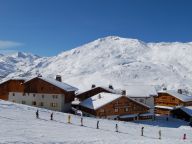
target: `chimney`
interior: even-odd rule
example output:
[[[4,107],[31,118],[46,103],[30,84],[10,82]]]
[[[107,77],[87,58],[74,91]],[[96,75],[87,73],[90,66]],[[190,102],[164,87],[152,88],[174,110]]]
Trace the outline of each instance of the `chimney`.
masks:
[[[109,89],[113,89],[113,86],[111,85],[109,85]]]
[[[166,91],[168,89],[165,87],[164,86],[163,91]]]
[[[178,89],[178,93],[181,94],[182,94],[182,89]]]
[[[56,80],[60,82],[62,82],[62,80],[61,75],[56,75]]]
[[[91,88],[95,88],[97,86],[94,84],[92,84]]]
[[[101,99],[101,94],[98,94],[98,99]]]
[[[126,94],[126,90],[122,90],[122,95],[125,96]]]

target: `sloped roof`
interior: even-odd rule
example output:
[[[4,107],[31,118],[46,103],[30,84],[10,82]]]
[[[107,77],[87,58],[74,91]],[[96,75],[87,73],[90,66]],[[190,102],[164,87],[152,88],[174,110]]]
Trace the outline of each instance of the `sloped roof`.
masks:
[[[37,78],[47,82],[53,85],[66,91],[77,91],[78,89],[72,86],[62,82],[58,81],[54,79],[49,78],[45,77],[47,78],[43,77],[35,77],[31,79],[30,79],[24,82],[26,83],[32,80],[33,79]]]
[[[91,109],[97,110],[99,108],[117,99],[121,97],[123,97],[123,96],[119,94],[115,94],[102,92],[102,93],[97,94],[81,102],[80,105],[88,108]],[[125,98],[127,98],[134,102],[144,106],[148,108],[150,108],[150,107],[146,105],[128,97]]]
[[[185,94],[181,94],[176,91],[172,90],[167,90],[165,91],[161,91],[158,93],[166,93],[184,102],[187,102],[192,101],[192,96],[187,95]]]
[[[16,78],[12,78],[1,81],[0,84],[2,84],[11,80],[16,80],[20,81],[21,80],[26,81],[26,78],[14,77]]]
[[[128,85],[123,88],[126,90],[126,95],[128,95],[130,97],[146,97],[157,96],[157,93],[154,87],[155,86],[147,85]]]
[[[115,100],[121,97],[122,97],[122,95],[107,93],[102,92],[102,93],[97,94],[81,102],[80,105],[86,107],[90,109],[94,109],[95,110]]]
[[[187,106],[185,107],[181,107],[181,111],[182,110],[189,115],[192,116],[192,106]]]
[[[85,93],[98,88],[101,88],[111,93],[120,94],[123,92],[121,90],[111,89],[107,87],[101,86],[96,86],[98,87],[91,88],[84,91],[79,91],[77,94],[77,96]]]

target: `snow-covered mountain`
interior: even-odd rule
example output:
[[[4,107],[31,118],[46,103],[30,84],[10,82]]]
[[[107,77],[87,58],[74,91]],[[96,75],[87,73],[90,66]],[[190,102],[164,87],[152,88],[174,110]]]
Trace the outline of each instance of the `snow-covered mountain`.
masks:
[[[191,90],[192,80],[192,69],[191,65],[192,59],[192,42],[186,43],[173,42],[171,43],[147,43],[134,39],[130,39],[113,36],[102,38],[99,39],[79,47],[62,53],[53,57],[40,58],[40,57],[22,53],[17,53],[16,55],[6,56],[1,56],[0,61],[0,75],[7,78],[15,76],[30,76],[34,75],[38,72],[45,76],[53,77],[57,74],[61,75],[63,80],[81,89],[89,88],[93,84],[106,86],[110,84],[117,88],[123,87],[130,84],[147,84],[158,85],[162,87],[168,87],[168,89],[177,88],[186,88]]]

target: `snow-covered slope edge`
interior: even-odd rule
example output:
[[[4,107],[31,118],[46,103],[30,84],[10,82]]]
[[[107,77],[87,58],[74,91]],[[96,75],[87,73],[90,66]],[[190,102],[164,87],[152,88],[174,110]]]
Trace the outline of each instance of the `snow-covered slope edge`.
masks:
[[[187,124],[181,121],[165,121],[167,127],[150,126],[150,121],[145,124],[140,124],[128,122],[124,122],[100,119],[99,128],[100,129],[96,129],[96,123],[98,119],[84,117],[84,126],[80,126],[80,116],[71,115],[72,124],[67,124],[67,118],[68,114],[66,114],[59,112],[54,112],[54,119],[52,122],[50,119],[50,115],[51,111],[39,108],[39,113],[40,119],[35,119],[35,112],[37,108],[9,102],[4,101],[0,101],[0,121],[1,125],[0,138],[0,142],[6,144],[11,143],[18,144],[27,143],[36,144],[34,143],[43,144],[54,144],[58,143],[63,144],[91,144],[89,143],[98,144],[127,144],[125,143],[134,144],[142,144],[146,143],[151,144],[171,144],[175,143],[179,144],[184,142],[182,139],[184,132],[188,136],[184,143],[188,144],[192,142],[192,137],[191,128],[187,126],[180,126]],[[144,137],[140,136],[140,131],[142,126],[145,126],[144,133]],[[162,132],[162,140],[158,140],[158,132],[160,128]],[[115,132],[115,124],[117,123],[119,127],[119,133]],[[153,122],[154,124],[159,125],[165,122],[160,121],[158,122]]]
[[[168,87],[168,89],[179,88],[186,88],[191,90],[192,80],[192,67],[190,67],[192,59],[192,43],[181,43],[177,42],[169,43],[147,43],[140,41],[136,39],[132,39],[122,38],[114,36],[111,36],[99,39],[79,47],[62,53],[56,56],[48,58],[39,58],[34,60],[31,64],[27,66],[27,70],[21,72],[16,70],[10,73],[7,77],[18,76],[29,76],[34,75],[38,72],[45,76],[53,77],[57,74],[62,75],[64,81],[69,83],[81,89],[90,88],[91,84],[101,85],[105,85],[112,84],[115,88],[120,88],[133,83],[138,84],[144,83],[147,84],[158,85],[161,87]],[[20,65],[18,67],[20,70]]]

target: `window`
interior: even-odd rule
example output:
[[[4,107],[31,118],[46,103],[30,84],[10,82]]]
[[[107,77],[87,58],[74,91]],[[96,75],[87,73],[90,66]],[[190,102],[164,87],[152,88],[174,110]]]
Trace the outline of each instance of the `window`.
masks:
[[[58,107],[58,104],[56,103],[51,103],[50,106],[53,107]]]
[[[23,104],[26,104],[26,102],[24,101],[20,102]]]
[[[175,101],[175,98],[172,98],[172,101]]]
[[[105,110],[104,109],[100,109],[100,112],[105,112]]]
[[[129,111],[128,110],[128,108],[125,108],[125,112]]]
[[[44,106],[44,103],[42,102],[41,101],[39,105],[41,106]]]
[[[35,106],[36,105],[36,101],[33,101],[32,104],[33,105]]]
[[[12,96],[15,96],[15,93],[13,93]]]
[[[115,108],[115,112],[118,112],[118,108]]]
[[[57,99],[59,97],[56,95],[52,95],[53,99]]]
[[[43,87],[41,87],[41,90],[43,90]]]

